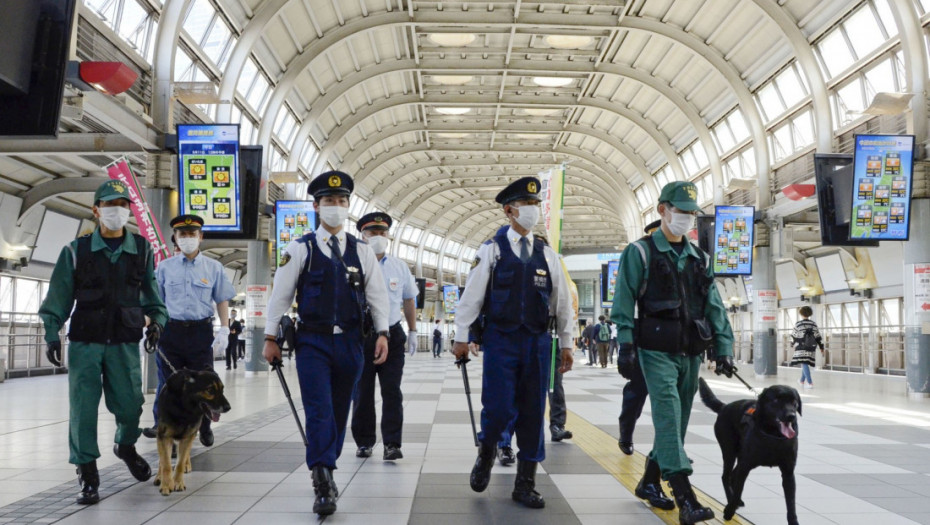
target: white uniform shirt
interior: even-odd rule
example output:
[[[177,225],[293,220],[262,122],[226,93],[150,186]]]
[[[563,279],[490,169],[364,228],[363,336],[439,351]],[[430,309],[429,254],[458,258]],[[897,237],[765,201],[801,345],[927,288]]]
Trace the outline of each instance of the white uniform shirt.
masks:
[[[388,322],[391,327],[403,320],[403,301],[409,299],[415,299],[418,293],[416,282],[407,264],[398,258],[385,254],[380,261],[383,277],[389,294],[389,312]]]
[[[265,335],[277,336],[277,329],[281,316],[289,310],[294,300],[299,276],[308,255],[307,245],[296,240],[290,242],[285,250],[290,259],[286,264],[278,268],[274,278],[273,286],[266,313]],[[388,330],[388,293],[377,258],[369,246],[359,241],[356,245],[365,281],[365,295],[373,318],[375,330],[379,332]],[[332,255],[329,245],[331,234],[321,226],[315,231],[317,244],[323,256],[328,258]],[[341,229],[336,235],[341,254],[345,254],[346,244],[346,233]]]
[[[482,244],[476,254],[477,264],[470,272],[455,315],[455,342],[468,342],[468,327],[476,320],[481,311],[489,278],[491,274],[492,264],[496,264],[499,257],[499,247],[495,241],[488,244]],[[544,254],[552,282],[552,289],[549,300],[550,316],[554,315],[557,319],[557,329],[561,347],[571,347],[573,325],[573,309],[570,291],[557,254],[550,247],[544,246]],[[519,257],[521,236],[510,227],[506,233],[514,254]],[[531,251],[534,237],[530,232],[526,237]]]

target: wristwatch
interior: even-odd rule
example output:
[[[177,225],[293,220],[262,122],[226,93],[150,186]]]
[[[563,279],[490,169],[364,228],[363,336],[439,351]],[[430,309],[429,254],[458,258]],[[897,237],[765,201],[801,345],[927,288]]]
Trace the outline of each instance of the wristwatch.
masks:
[[[389,331],[380,331],[376,333],[379,336],[384,336],[388,341],[390,340],[390,336]]]

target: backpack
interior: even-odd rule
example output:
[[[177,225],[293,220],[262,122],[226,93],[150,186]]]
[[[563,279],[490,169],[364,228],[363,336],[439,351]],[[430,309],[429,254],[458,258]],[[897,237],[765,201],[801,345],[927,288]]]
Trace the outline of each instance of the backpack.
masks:
[[[802,350],[814,350],[818,345],[817,340],[813,332],[813,328],[806,328],[802,337],[803,338],[795,339],[797,345],[797,349]]]
[[[605,323],[601,323],[599,326],[599,330],[597,336],[599,342],[609,342],[611,337],[610,332],[610,327]]]

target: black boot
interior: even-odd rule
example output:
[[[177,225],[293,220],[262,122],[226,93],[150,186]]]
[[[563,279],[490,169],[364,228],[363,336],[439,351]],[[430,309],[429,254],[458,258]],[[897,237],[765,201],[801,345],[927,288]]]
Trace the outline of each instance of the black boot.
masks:
[[[693,492],[689,480],[687,476],[681,473],[670,476],[668,480],[672,490],[675,501],[679,509],[679,519],[681,525],[691,525],[698,522],[713,519],[714,515],[712,509],[700,505]]]
[[[487,445],[482,442],[479,446],[478,455],[470,476],[470,487],[476,492],[483,492],[488,486],[491,472],[496,454],[496,445]]]
[[[645,470],[642,478],[635,489],[635,495],[642,499],[648,500],[650,504],[654,507],[665,510],[672,510],[675,506],[674,502],[665,495],[662,489],[660,481],[660,470],[658,464],[647,457],[645,465]]]
[[[545,502],[541,495],[535,490],[535,475],[538,463],[520,460],[518,460],[517,473],[514,490],[511,498],[529,508],[540,509],[545,507]]]
[[[632,455],[634,451],[632,436],[633,430],[632,425],[628,426],[624,424],[624,420],[621,416],[619,419],[619,424],[620,436],[618,442],[619,447],[625,455]]]
[[[152,474],[150,466],[136,451],[134,445],[124,445],[116,444],[114,447],[114,454],[126,463],[132,476],[139,481],[146,481],[151,478]]]
[[[315,497],[313,508],[313,512],[321,516],[327,516],[332,514],[337,510],[336,501],[336,495],[334,488],[331,471],[326,467],[318,465],[312,468],[312,478]]]
[[[99,484],[99,476],[95,460],[91,462],[77,465],[78,480],[81,487],[81,491],[76,501],[78,504],[85,505],[95,504],[99,502],[99,496],[98,492]]]

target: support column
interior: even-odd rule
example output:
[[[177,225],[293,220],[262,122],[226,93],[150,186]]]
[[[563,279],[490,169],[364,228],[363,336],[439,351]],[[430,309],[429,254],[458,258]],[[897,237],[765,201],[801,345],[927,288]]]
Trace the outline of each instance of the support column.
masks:
[[[248,270],[246,282],[247,288],[253,286],[266,286],[266,290],[261,312],[248,311],[246,327],[246,347],[245,368],[247,373],[267,371],[270,367],[262,355],[262,349],[264,344],[265,320],[265,307],[271,292],[271,276],[272,244],[267,241],[249,241],[247,265]]]
[[[930,239],[920,231],[921,225],[930,224],[930,198],[919,198],[911,201],[911,239],[904,244],[904,313],[905,335],[904,345],[906,374],[908,392],[911,397],[930,397],[930,298],[926,296],[928,285],[926,281],[928,274],[916,272],[926,270],[930,264]],[[915,168],[915,181],[917,177],[918,164]],[[918,279],[924,280],[922,286]]]
[[[752,317],[753,343],[753,362],[755,374],[759,376],[771,376],[777,374],[777,343],[776,332],[777,310],[777,296],[770,295],[776,293],[775,270],[772,250],[770,246],[770,228],[765,224],[761,222],[756,224],[756,241],[752,279],[753,291]]]

